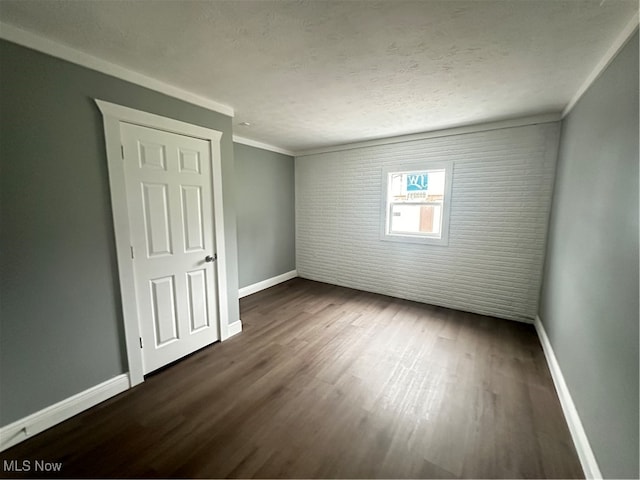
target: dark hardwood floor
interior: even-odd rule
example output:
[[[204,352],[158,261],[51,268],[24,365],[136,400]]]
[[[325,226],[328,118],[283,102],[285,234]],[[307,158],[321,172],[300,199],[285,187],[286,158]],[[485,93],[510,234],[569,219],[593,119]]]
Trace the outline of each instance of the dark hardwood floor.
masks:
[[[222,344],[213,345],[150,377],[141,385],[0,454],[0,460],[42,460],[62,463],[61,477],[406,478],[575,478],[583,475],[533,326],[297,279],[240,300],[244,332]],[[30,476],[43,477],[47,474],[31,472]]]

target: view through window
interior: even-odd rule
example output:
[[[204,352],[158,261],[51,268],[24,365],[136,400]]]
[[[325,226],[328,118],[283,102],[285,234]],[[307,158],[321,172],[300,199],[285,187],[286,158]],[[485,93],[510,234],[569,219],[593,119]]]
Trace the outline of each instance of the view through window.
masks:
[[[445,199],[447,183],[450,179],[445,168],[435,168],[431,169],[404,171],[391,171],[387,173],[387,191],[385,221],[385,236],[390,237],[397,236],[418,239],[441,239],[445,222]]]

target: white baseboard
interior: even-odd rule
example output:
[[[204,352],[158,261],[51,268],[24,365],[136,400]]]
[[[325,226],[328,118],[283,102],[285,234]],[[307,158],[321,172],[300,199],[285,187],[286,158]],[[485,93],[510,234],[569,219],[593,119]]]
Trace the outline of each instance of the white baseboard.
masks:
[[[535,327],[541,343],[558,395],[580,462],[586,478],[599,480],[603,478],[587,436],[565,380],[543,325],[538,315],[535,320]]]
[[[226,338],[229,338],[242,332],[242,324],[241,320],[238,320],[228,325],[228,337]]]
[[[0,429],[0,452],[19,443],[96,405],[130,388],[129,374],[122,374],[39,411],[1,428]]]
[[[288,280],[294,278],[298,276],[297,270],[292,270],[292,271],[279,275],[257,283],[239,289],[239,297],[242,298],[265,289],[271,287]]]

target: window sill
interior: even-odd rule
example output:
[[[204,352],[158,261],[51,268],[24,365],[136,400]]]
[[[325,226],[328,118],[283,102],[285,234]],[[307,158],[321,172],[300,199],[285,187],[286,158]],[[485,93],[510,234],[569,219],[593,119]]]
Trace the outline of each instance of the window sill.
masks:
[[[421,244],[441,246],[448,246],[448,237],[426,237],[409,235],[391,234],[383,234],[380,239],[384,241],[389,241],[393,242],[406,243]]]

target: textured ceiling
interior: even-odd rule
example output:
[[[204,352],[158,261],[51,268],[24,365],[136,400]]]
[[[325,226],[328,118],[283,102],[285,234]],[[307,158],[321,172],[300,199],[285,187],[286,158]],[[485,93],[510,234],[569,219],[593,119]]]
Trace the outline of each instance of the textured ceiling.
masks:
[[[295,151],[343,143],[562,110],[638,9],[638,0],[543,0],[305,1],[24,1],[0,0],[0,20],[234,108],[235,134]],[[250,121],[250,128],[238,125]]]

